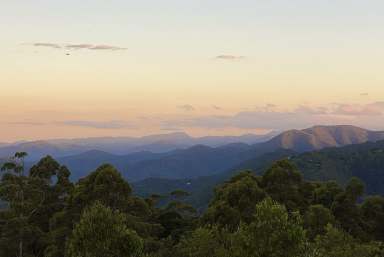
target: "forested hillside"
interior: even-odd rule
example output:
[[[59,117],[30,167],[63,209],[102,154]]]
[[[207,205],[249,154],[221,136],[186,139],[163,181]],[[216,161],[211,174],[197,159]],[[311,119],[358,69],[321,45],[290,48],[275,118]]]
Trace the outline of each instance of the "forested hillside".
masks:
[[[244,167],[252,167],[252,171],[262,171],[269,167],[274,162],[296,153],[292,151],[282,149],[273,152],[260,155],[248,161],[244,162],[239,167],[238,163],[235,167],[228,169],[224,172],[217,174],[208,176],[204,176],[194,179],[186,179],[176,180],[172,179],[152,178],[145,179],[141,181],[135,182],[132,185],[136,193],[141,196],[146,197],[154,193],[162,195],[177,189],[183,189],[191,194],[186,198],[186,201],[200,211],[204,210],[213,196],[214,188],[218,185],[229,179],[240,171],[243,170],[247,170],[247,168],[243,168],[243,164],[244,163],[249,163]]]
[[[233,167],[226,172],[213,176],[207,176],[196,179],[184,180],[170,180],[150,179],[141,181],[133,184],[139,194],[144,196],[153,193],[163,193],[167,190],[173,190],[178,187],[193,193],[188,199],[189,202],[199,209],[207,206],[208,200],[212,195],[213,188],[238,172],[242,170],[249,170],[259,175],[264,173],[266,169],[272,162],[281,159],[288,158],[301,170],[304,179],[312,181],[320,181],[335,180],[339,185],[344,185],[354,176],[362,180],[366,186],[366,192],[369,194],[377,194],[384,195],[384,141],[378,141],[352,145],[341,147],[328,148],[321,150],[299,154],[289,150],[280,150],[255,157],[247,160]]]
[[[358,178],[352,178],[343,187],[334,182],[309,182],[304,180],[300,172],[290,160],[278,161],[269,166],[261,177],[249,172],[242,172],[229,179],[217,187],[206,211],[200,215],[184,201],[189,194],[182,190],[174,190],[163,196],[157,195],[141,198],[134,195],[131,187],[113,166],[106,164],[101,166],[86,177],[73,184],[69,179],[70,171],[49,156],[45,157],[27,172],[23,171],[25,153],[17,153],[13,159],[2,166],[3,175],[0,185],[0,198],[10,205],[0,211],[0,256],[73,257],[85,256],[94,257],[170,257],[245,257],[264,256],[287,257],[384,257],[384,198],[380,196],[368,196],[364,194],[364,185]],[[166,198],[169,203],[160,209],[156,203]]]

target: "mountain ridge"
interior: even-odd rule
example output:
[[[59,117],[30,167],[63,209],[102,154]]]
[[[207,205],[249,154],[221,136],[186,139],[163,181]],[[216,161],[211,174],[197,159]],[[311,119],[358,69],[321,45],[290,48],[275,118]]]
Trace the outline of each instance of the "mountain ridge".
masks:
[[[154,153],[146,151],[141,151],[124,155],[116,155],[105,151],[95,150],[68,156],[60,157],[57,159],[73,171],[72,179],[76,180],[86,175],[103,163],[110,163],[115,166],[121,171],[125,178],[131,181],[138,181],[146,178],[153,177],[173,179],[187,179],[196,178],[200,176],[208,176],[221,173],[233,167],[240,165],[248,160],[254,159],[261,155],[281,149],[284,149],[299,153],[317,150],[329,147],[338,147],[355,143],[364,143],[369,140],[375,141],[384,137],[384,132],[376,131],[371,131],[356,127],[350,126],[316,126],[302,130],[292,130],[284,132],[268,141],[251,145],[242,143],[232,143],[216,147],[209,146],[198,144],[187,148],[158,153]]]
[[[88,138],[66,139],[53,139],[22,142],[0,146],[0,157],[7,157],[11,156],[16,152],[24,151],[29,153],[29,160],[37,160],[46,155],[51,155],[55,157],[61,157],[78,154],[92,150],[98,150],[119,155],[124,155],[136,152],[148,151],[158,153],[168,152],[178,149],[183,149],[200,144],[215,147],[238,142],[251,144],[267,140],[275,134],[257,135],[249,134],[238,136],[216,136],[192,137],[185,133],[179,132],[166,134],[152,135],[140,137],[102,137]]]
[[[301,130],[288,130],[276,136],[264,143],[259,144],[260,147],[271,149],[275,148],[276,149],[280,148],[284,149],[288,149],[300,152],[318,150],[329,147],[338,147],[347,145],[364,143],[369,141],[373,142],[384,139],[384,131],[373,131],[350,125],[340,125],[332,126],[319,125]]]

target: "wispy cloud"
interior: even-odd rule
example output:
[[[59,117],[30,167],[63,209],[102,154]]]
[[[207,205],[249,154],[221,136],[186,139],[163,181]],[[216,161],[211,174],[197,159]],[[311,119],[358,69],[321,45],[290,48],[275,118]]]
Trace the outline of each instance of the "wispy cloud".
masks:
[[[245,56],[234,55],[230,55],[222,54],[224,55],[219,55],[215,57],[215,59],[222,60],[227,60],[232,61],[245,59]]]
[[[362,105],[360,104],[335,104],[335,108],[332,113],[335,114],[342,115],[363,116],[375,116],[382,115],[384,112],[384,102],[378,102],[374,103]]]
[[[60,125],[71,126],[80,127],[84,127],[100,129],[119,129],[130,128],[134,128],[136,127],[132,124],[128,123],[124,121],[115,120],[111,121],[99,121],[79,120],[67,120],[69,121],[57,122]]]
[[[364,127],[379,128],[384,128],[384,102],[376,102],[363,105],[341,103],[319,106],[301,105],[291,110],[284,110],[280,107],[275,105],[269,105],[257,107],[249,111],[244,111],[231,115],[211,115],[196,117],[181,117],[173,119],[163,120],[163,127],[175,127],[183,129],[191,127],[213,129],[231,128],[248,129],[263,129],[282,130],[296,128],[303,128],[315,125],[330,124],[328,125],[343,124],[350,124]]]
[[[36,47],[45,47],[58,49],[62,48],[59,44],[51,43],[33,43],[32,45]]]
[[[183,130],[181,128],[173,127],[160,127],[160,130],[165,131],[178,132]]]
[[[328,109],[325,107],[319,106],[321,107],[316,107],[304,105],[301,105],[297,107],[294,112],[299,113],[309,114],[316,115],[326,114],[328,113]]]
[[[177,106],[177,108],[185,111],[190,112],[195,110],[195,107],[189,104],[187,104],[183,105]]]
[[[91,44],[69,44],[65,45],[65,48],[70,49],[89,49],[93,47],[93,45]]]
[[[96,50],[110,50],[114,51],[119,50],[126,50],[126,48],[119,47],[110,45],[102,45],[84,44],[69,44],[65,46],[68,49],[73,49],[71,50],[78,49]]]
[[[298,114],[291,112],[274,112],[255,111],[251,112],[242,112],[232,115],[213,115],[201,117],[178,119],[166,121],[164,125],[175,127],[196,127],[213,129],[216,128],[229,128],[234,127],[244,129],[264,128],[271,129],[276,129],[300,127],[304,127],[312,123],[313,119],[308,118],[312,115],[306,114]]]
[[[39,47],[53,48],[58,49],[75,50],[79,50],[83,49],[87,50],[114,51],[122,50],[126,50],[126,48],[121,47],[112,45],[102,44],[67,44],[47,43],[43,43],[37,42],[39,43],[35,43],[31,44],[32,46]]]
[[[207,129],[220,130],[234,129],[247,130],[259,129],[268,130],[283,130],[295,128],[303,128],[315,125],[325,125],[348,124],[374,129],[384,130],[384,101],[363,104],[349,103],[333,103],[321,105],[312,105],[304,104],[286,109],[286,107],[270,104],[257,106],[235,113],[230,114],[226,111],[215,111],[217,106],[211,106],[210,114],[199,115],[194,106],[187,104],[177,106],[178,109],[183,110],[173,114],[165,115],[158,114],[156,115],[136,117],[128,121],[124,120],[84,120],[72,119],[61,121],[43,121],[24,120],[7,123],[9,125],[30,127],[35,126],[46,126],[73,127],[106,130],[130,129],[145,128],[158,129],[166,131],[187,131],[191,129],[203,130]]]

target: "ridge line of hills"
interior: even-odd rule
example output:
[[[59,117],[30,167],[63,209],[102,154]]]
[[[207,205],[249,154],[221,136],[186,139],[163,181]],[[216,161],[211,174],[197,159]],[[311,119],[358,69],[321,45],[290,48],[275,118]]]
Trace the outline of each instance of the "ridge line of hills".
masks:
[[[284,158],[289,158],[302,172],[305,179],[310,180],[335,180],[340,184],[344,184],[353,176],[357,176],[367,184],[367,193],[384,195],[384,132],[368,130],[352,126],[341,125],[343,126],[317,126],[302,130],[289,130],[263,142],[250,144],[234,142],[215,147],[199,144],[183,149],[174,149],[170,151],[160,152],[140,151],[123,155],[114,154],[100,150],[91,150],[72,155],[57,157],[46,149],[46,154],[51,154],[60,163],[67,166],[72,174],[71,180],[76,180],[87,175],[102,164],[109,163],[115,166],[132,185],[137,195],[147,196],[153,193],[162,194],[178,189],[191,192],[191,197],[187,200],[196,207],[204,208],[212,195],[213,189],[216,185],[224,182],[240,170],[251,170],[260,175],[265,168],[275,161]],[[37,161],[26,162],[28,169]]]
[[[23,141],[12,143],[0,143],[0,158],[9,156],[18,151],[24,151],[29,153],[29,159],[33,160],[37,160],[48,154],[56,157],[61,157],[75,155],[94,150],[102,151],[117,155],[126,155],[132,153],[147,151],[155,153],[162,153],[172,151],[178,149],[185,149],[199,144],[216,147],[232,143],[245,143],[252,144],[265,141],[275,136],[274,132],[263,135],[247,134],[239,136],[216,136],[192,137],[185,133],[177,132],[178,133],[163,134],[138,137],[102,137],[88,138],[66,139],[55,139],[31,141]]]
[[[39,153],[45,155],[49,154],[58,159],[59,162],[67,166],[72,172],[72,179],[76,180],[86,175],[104,163],[110,163],[122,172],[125,178],[133,182],[152,177],[171,179],[190,179],[222,173],[245,162],[259,157],[267,153],[272,153],[279,149],[284,149],[299,153],[307,152],[332,147],[341,147],[347,145],[384,140],[384,131],[372,131],[348,125],[340,125],[338,126],[316,126],[302,130],[289,130],[263,142],[253,143],[237,143],[233,142],[218,146],[210,146],[199,144],[182,149],[173,149],[169,151],[160,152],[140,151],[123,155],[114,154],[100,149],[85,151],[71,155],[57,157],[52,149],[39,148]],[[26,151],[33,156],[33,152],[23,149],[0,147],[0,156],[4,156],[4,149],[13,151],[8,154],[18,151]],[[28,165],[32,165],[35,161],[31,161]],[[182,137],[179,132],[177,138]],[[165,135],[169,139],[171,135]]]

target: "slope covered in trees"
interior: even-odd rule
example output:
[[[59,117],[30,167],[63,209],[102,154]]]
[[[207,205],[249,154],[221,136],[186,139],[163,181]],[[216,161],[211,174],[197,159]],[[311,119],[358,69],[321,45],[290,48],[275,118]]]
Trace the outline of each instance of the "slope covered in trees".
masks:
[[[369,143],[352,145],[340,148],[330,148],[319,151],[306,153],[293,157],[292,160],[303,172],[306,179],[315,180],[335,180],[341,184],[346,184],[349,179],[353,176],[359,177],[367,185],[367,191],[371,194],[380,194],[384,195],[384,141],[379,141],[374,143],[370,142]]]
[[[289,158],[301,171],[304,179],[312,181],[324,181],[333,180],[341,185],[345,185],[353,177],[357,177],[365,183],[366,187],[366,193],[384,195],[384,141],[378,141],[352,145],[341,147],[328,148],[317,151],[303,153],[299,154],[289,150],[280,150],[252,158],[245,161],[230,169],[226,172],[213,176],[209,176],[188,180],[162,180],[153,178],[138,182],[133,184],[139,194],[144,196],[154,192],[160,193],[182,187],[183,189],[194,193],[189,197],[188,201],[196,207],[201,208],[206,206],[211,195],[211,192],[214,187],[234,175],[240,170],[250,170],[256,174],[260,175],[264,173],[267,167],[274,161],[285,158]]]
[[[285,257],[315,256],[320,257],[379,257],[384,255],[384,198],[380,196],[364,197],[364,185],[359,179],[353,178],[343,187],[334,182],[307,182],[292,162],[285,160],[273,163],[261,177],[249,172],[241,172],[217,187],[206,211],[200,215],[184,201],[188,193],[177,189],[166,196],[154,195],[144,199],[135,196],[130,186],[113,166],[106,164],[101,166],[89,175],[74,184],[69,179],[70,171],[50,157],[45,157],[28,172],[24,172],[23,153],[18,153],[11,161],[3,165],[3,175],[0,186],[0,198],[9,206],[0,212],[0,256],[77,257],[171,257],[247,257],[262,256]],[[164,197],[168,198],[168,205],[159,209],[156,203]]]

